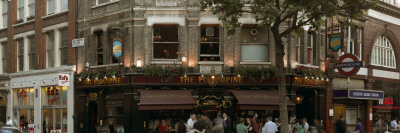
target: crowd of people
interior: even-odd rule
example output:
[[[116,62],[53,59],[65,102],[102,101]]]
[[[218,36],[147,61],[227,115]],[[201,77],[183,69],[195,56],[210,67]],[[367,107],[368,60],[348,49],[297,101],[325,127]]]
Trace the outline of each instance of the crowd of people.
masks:
[[[217,112],[215,119],[210,119],[209,115],[199,114],[190,114],[190,118],[186,121],[187,120],[181,120],[177,121],[173,126],[172,123],[173,123],[170,119],[164,120],[159,120],[153,121],[149,124],[148,133],[206,133],[277,133],[281,132],[281,124],[278,118],[273,119],[273,118],[269,116],[265,118],[258,118],[258,114],[256,112],[252,117],[242,118],[233,118],[236,120],[232,120],[227,113]],[[289,129],[290,133],[323,133],[323,130],[321,126],[319,121],[315,120],[314,123],[314,127],[311,128],[307,122],[307,119],[297,120],[295,116],[291,116],[289,120]]]

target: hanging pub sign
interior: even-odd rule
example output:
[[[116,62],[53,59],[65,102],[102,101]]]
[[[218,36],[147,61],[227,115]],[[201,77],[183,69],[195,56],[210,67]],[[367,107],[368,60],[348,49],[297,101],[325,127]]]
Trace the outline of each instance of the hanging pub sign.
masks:
[[[110,35],[112,46],[112,54],[114,59],[119,61],[120,62],[122,61],[123,53],[123,48],[124,36],[125,30],[123,28],[119,27],[110,27]]]
[[[335,34],[330,34],[328,35],[329,39],[329,48],[333,50],[334,51],[338,51],[341,47],[342,49],[343,43],[343,33],[333,33]]]

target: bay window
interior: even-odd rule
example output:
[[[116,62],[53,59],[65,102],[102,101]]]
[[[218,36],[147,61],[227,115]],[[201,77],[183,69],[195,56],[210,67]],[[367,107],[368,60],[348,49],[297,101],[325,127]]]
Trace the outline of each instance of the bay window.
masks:
[[[268,37],[267,35],[268,31],[262,28],[255,26],[243,26],[242,30],[241,47],[241,61],[268,61]]]
[[[220,43],[219,30],[219,26],[201,26],[201,30],[200,47],[200,61],[220,61]]]
[[[159,26],[154,26],[153,37],[153,59],[178,59],[179,42],[178,39],[178,26],[162,25],[157,25]]]

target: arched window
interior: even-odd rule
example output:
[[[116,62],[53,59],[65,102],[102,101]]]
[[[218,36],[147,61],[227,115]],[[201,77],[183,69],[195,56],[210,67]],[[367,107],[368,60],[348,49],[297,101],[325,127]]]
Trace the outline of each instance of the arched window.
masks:
[[[385,67],[394,68],[396,67],[396,63],[395,56],[391,43],[388,38],[383,35],[378,38],[377,39],[374,44],[371,59],[371,65],[381,66]]]

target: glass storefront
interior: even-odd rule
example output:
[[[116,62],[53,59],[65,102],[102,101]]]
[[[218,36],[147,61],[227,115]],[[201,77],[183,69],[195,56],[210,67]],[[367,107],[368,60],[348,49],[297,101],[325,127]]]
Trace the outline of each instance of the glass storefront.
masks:
[[[32,120],[33,123],[34,119],[34,89],[32,88],[25,88],[21,89],[14,89],[13,92],[13,97],[14,95],[13,102],[13,124],[20,128],[21,129],[25,132],[28,132],[28,124],[29,120]]]
[[[66,132],[67,130],[67,93],[68,87],[54,86],[50,86],[46,87],[42,87],[42,113],[43,129],[44,131],[49,133],[53,130],[61,130],[62,132]]]

